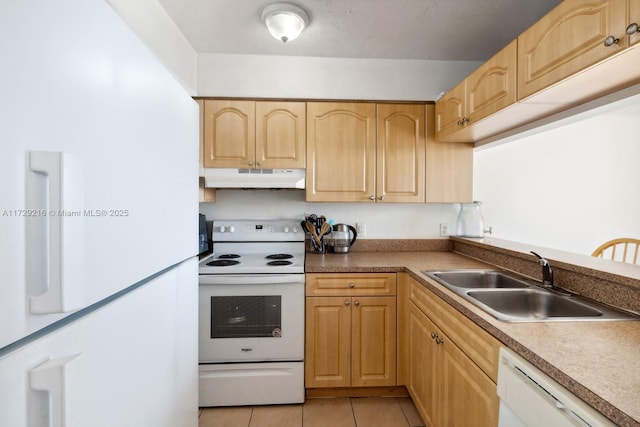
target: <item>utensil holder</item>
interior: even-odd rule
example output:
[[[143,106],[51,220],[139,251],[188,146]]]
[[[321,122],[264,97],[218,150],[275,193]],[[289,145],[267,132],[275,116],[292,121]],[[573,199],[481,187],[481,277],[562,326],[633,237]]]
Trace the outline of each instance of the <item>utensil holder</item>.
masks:
[[[323,254],[327,253],[327,245],[323,238],[320,241],[320,245],[312,238],[308,238],[310,239],[306,239],[306,251],[310,253],[314,253]]]

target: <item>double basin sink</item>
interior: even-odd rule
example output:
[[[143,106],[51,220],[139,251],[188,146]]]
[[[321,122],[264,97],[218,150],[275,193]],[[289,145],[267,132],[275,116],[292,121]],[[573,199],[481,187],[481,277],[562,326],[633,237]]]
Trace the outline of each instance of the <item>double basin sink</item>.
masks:
[[[500,270],[452,270],[450,271],[422,271],[428,276],[500,320],[511,322],[570,321],[601,320],[632,320],[640,317],[572,294],[544,288],[529,280]]]

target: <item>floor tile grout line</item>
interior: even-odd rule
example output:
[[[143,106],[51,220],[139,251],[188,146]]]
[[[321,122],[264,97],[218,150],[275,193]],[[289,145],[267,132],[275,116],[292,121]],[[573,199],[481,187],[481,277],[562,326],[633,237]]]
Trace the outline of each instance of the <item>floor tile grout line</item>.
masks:
[[[252,406],[251,409],[251,414],[250,414],[248,423],[247,427],[250,427],[251,425],[251,423],[253,416],[255,408],[255,406]]]
[[[406,422],[407,427],[411,427],[411,424],[406,412],[405,411],[403,406],[400,402],[399,398],[396,398],[395,401],[397,405],[398,405],[403,416]]]
[[[354,426],[355,427],[357,427],[358,423],[357,424],[357,419],[353,405],[353,397],[352,397],[350,398],[349,399],[349,404],[351,408],[352,415]]]

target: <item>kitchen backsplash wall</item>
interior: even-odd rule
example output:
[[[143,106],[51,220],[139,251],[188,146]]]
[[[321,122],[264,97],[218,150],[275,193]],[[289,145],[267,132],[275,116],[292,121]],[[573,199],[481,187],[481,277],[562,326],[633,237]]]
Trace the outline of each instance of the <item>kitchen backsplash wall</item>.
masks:
[[[306,203],[304,190],[217,190],[215,203],[200,203],[200,213],[207,215],[208,222],[214,219],[257,219],[304,218],[305,214],[322,214],[338,223],[356,224],[361,223],[365,224],[366,232],[362,239],[407,239],[440,238],[440,223],[449,223],[449,228],[453,233],[460,204],[415,204],[395,203],[391,204],[357,203]]]

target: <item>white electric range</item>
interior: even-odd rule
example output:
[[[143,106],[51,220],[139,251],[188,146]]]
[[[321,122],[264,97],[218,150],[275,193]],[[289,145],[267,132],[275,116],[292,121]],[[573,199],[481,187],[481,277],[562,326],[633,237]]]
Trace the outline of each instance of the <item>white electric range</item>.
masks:
[[[304,402],[304,321],[305,293],[304,270],[305,251],[304,244],[305,234],[297,220],[237,220],[213,221],[213,254],[199,262],[199,392],[200,406],[222,406],[298,403]]]

